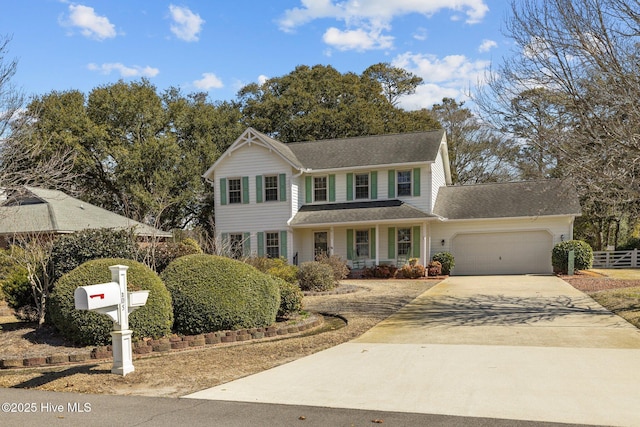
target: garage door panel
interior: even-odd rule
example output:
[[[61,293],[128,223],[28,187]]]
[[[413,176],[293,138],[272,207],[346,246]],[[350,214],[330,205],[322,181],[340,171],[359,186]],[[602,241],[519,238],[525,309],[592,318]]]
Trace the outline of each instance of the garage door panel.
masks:
[[[526,231],[524,232],[480,233],[461,234],[455,237],[452,243],[452,249],[455,259],[455,267],[452,273],[456,275],[520,274],[535,273],[552,273],[551,261],[552,237],[547,231]]]

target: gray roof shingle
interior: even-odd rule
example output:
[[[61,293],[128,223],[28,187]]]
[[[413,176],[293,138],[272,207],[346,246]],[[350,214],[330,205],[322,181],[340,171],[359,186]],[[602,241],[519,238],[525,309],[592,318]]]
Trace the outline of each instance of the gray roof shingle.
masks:
[[[393,200],[386,200],[359,202],[338,203],[319,205],[306,205],[302,206],[291,222],[290,226],[303,226],[323,224],[372,222],[388,220],[421,220],[435,217],[399,200]]]
[[[444,134],[444,130],[437,130],[433,131],[357,137],[282,144],[291,151],[300,164],[309,169],[316,170],[377,165],[420,162],[432,162],[436,159]]]
[[[443,187],[439,190],[433,212],[442,217],[449,219],[465,219],[529,217],[556,215],[581,215],[581,207],[575,189],[569,180],[543,180],[537,181],[498,183]]]
[[[134,228],[137,235],[164,237],[169,237],[172,233],[165,232],[72,197],[61,191],[30,187],[26,187],[27,193],[16,201],[0,206],[0,234],[6,235],[18,233],[34,233],[39,232],[70,233],[86,229],[104,228],[117,229],[125,229]]]

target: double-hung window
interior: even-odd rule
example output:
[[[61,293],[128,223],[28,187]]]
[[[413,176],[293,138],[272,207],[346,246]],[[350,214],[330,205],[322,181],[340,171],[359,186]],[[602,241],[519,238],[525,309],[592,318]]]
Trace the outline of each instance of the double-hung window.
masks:
[[[356,230],[355,234],[356,256],[359,258],[369,258],[369,230]]]
[[[272,258],[279,258],[280,254],[279,233],[277,232],[265,232],[266,242],[266,253],[267,257]]]
[[[398,197],[407,196],[412,196],[411,178],[412,174],[410,170],[405,171],[397,171],[397,193]]]
[[[367,199],[370,197],[369,192],[369,174],[368,173],[364,174],[355,174],[355,199]]]
[[[323,201],[327,201],[327,179],[326,175],[321,177],[314,177],[313,180],[314,188],[313,186],[314,201],[316,202]]]
[[[243,247],[244,241],[243,235],[239,233],[233,233],[229,235],[229,247],[231,254],[232,258],[238,259],[242,257],[244,253]]]
[[[278,181],[279,179],[277,174],[272,176],[264,176],[265,194],[265,201],[269,202],[270,201],[278,201],[278,196],[279,192],[278,185]]]
[[[398,256],[410,256],[412,244],[411,240],[412,232],[411,228],[397,228],[397,250]]]
[[[242,187],[240,178],[232,178],[228,180],[228,202],[231,204],[237,204],[242,203]]]

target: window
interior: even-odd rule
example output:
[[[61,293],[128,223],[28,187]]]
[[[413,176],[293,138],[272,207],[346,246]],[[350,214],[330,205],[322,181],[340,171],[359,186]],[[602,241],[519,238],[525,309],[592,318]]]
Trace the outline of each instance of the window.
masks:
[[[314,201],[327,201],[327,177],[313,177],[314,187]]]
[[[267,257],[272,258],[280,258],[279,239],[279,232],[266,232],[266,251]]]
[[[242,195],[241,178],[228,179],[228,199],[230,204],[238,204],[242,202]]]
[[[398,256],[409,256],[411,252],[411,248],[412,244],[411,239],[411,228],[398,228],[397,233],[398,239],[397,246],[397,250]]]
[[[397,171],[397,193],[398,197],[405,196],[411,196],[411,171]]]
[[[356,256],[360,258],[369,258],[369,230],[356,230]]]
[[[369,174],[355,174],[355,199],[369,199]]]
[[[278,175],[272,176],[265,176],[264,180],[265,184],[265,201],[278,201]]]
[[[242,257],[244,253],[243,248],[244,239],[242,234],[237,233],[229,234],[229,247],[232,258],[238,259]]]

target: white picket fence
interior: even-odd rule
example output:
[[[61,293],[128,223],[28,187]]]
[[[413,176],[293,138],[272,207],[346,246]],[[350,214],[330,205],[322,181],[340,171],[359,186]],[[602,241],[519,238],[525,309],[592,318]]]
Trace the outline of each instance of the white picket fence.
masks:
[[[594,251],[593,268],[640,268],[640,251],[637,249],[629,251]]]

